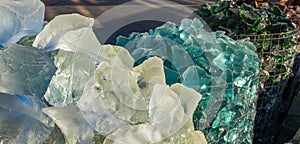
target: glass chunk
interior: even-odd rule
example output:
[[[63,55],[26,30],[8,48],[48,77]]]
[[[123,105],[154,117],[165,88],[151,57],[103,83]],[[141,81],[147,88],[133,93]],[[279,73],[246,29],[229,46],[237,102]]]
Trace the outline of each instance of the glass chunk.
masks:
[[[9,45],[9,44],[13,44],[17,42],[22,38],[26,36],[31,36],[35,35],[41,31],[43,27],[44,22],[44,18],[45,6],[40,0],[24,0],[20,1],[6,0],[1,0],[0,3],[0,11],[2,18],[0,21],[0,28],[1,26],[0,33],[1,37],[0,38],[0,45],[1,45],[5,47]]]
[[[47,139],[54,127],[53,121],[42,112],[42,108],[47,107],[42,101],[35,97],[20,95],[11,95],[3,93],[0,93],[0,140],[1,143],[43,143]]]
[[[56,70],[56,68],[52,60],[44,53],[40,50],[29,46],[24,46],[13,44],[0,51],[0,92],[12,94],[18,94],[34,96],[38,97],[42,99],[47,89],[51,79]]]
[[[60,129],[64,135],[66,141],[71,144],[72,143],[85,143],[87,144],[92,142],[92,139],[94,135],[94,131],[93,130],[85,120],[80,111],[77,107],[51,107],[47,108],[43,108],[43,112],[53,119],[53,120]]]

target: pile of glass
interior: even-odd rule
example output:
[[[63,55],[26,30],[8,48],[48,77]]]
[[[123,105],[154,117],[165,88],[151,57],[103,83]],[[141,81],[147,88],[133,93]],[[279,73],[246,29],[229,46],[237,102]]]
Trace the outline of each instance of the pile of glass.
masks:
[[[76,14],[58,16],[51,21],[39,32],[44,22],[35,22],[43,18],[43,14],[34,11],[29,18],[15,22],[19,25],[30,23],[33,28],[38,28],[30,33],[25,32],[31,27],[20,29],[19,33],[26,33],[20,37],[8,41],[4,39],[11,39],[9,35],[2,38],[6,43],[1,43],[0,56],[0,116],[1,127],[0,132],[0,143],[49,143],[56,141],[71,143],[192,143],[207,143],[206,139],[211,143],[251,143],[256,101],[256,91],[258,83],[259,69],[260,62],[254,45],[247,39],[234,41],[222,32],[208,32],[203,29],[203,24],[197,19],[184,19],[178,28],[172,23],[167,23],[147,33],[134,33],[128,38],[120,36],[117,40],[117,46],[109,45],[102,46],[98,41],[92,29],[95,20]],[[25,9],[21,4],[28,1],[5,1],[0,10],[8,13],[12,10],[16,15],[9,14],[4,17],[15,19],[11,16],[22,17],[22,12],[9,7],[16,4]],[[44,5],[38,1],[32,1],[33,8],[44,12]],[[35,21],[27,22],[28,19]],[[204,131],[205,135],[200,130]]]
[[[244,3],[240,6],[231,1],[219,1],[216,5],[212,5],[206,4],[201,5],[195,13],[202,17],[213,30],[222,30],[226,31],[228,35],[233,36],[237,36],[241,34],[245,34],[249,35],[254,34],[271,34],[291,31],[298,27],[289,20],[285,13],[282,12],[278,6],[263,6],[259,8],[256,8],[251,5]]]
[[[147,33],[134,33],[127,37],[121,36],[117,38],[117,45],[127,48],[134,58],[136,66],[145,60],[155,56],[161,57],[164,61],[164,68],[166,75],[167,84],[180,83],[186,86],[194,89],[200,93],[203,97],[198,106],[193,119],[196,129],[204,130],[207,139],[209,143],[252,143],[252,131],[255,115],[256,101],[257,99],[256,92],[259,80],[259,65],[260,61],[257,55],[255,46],[247,39],[235,41],[221,32],[208,32],[203,29],[203,25],[199,19],[184,19],[179,27],[172,23],[167,23]]]
[[[109,45],[101,46],[92,29],[95,20],[76,14],[58,16],[46,25],[42,31],[36,36],[29,36],[20,40],[17,45],[12,42],[0,50],[0,100],[0,124],[0,143],[49,143],[53,142],[80,143],[197,143],[207,143],[201,131],[195,131],[192,119],[193,114],[202,96],[196,91],[178,83],[171,85],[166,84],[163,62],[160,58],[154,57],[134,67],[134,60],[128,51],[122,47]],[[63,139],[60,134],[63,134]]]
[[[258,96],[257,111],[255,123],[255,140],[260,141],[265,141],[261,143],[271,143],[272,135],[276,136],[276,131],[274,129],[279,118],[280,105],[282,102],[282,96],[288,80],[292,74],[294,59],[297,52],[296,48],[298,37],[298,28],[278,6],[262,6],[258,8],[248,4],[239,2],[236,4],[231,1],[221,1],[214,5],[205,4],[200,6],[196,13],[202,17],[213,30],[224,30],[231,37],[235,39],[241,39],[247,37],[254,43],[257,49],[257,52],[261,60],[260,77],[260,82],[258,92]]]
[[[239,6],[230,1],[221,1],[214,5],[205,4],[200,6],[196,13],[202,17],[213,30],[224,30],[231,38],[238,39],[249,37],[257,48],[257,52],[261,59],[261,79],[262,85],[269,87],[273,85],[268,83],[278,83],[285,79],[289,78],[292,68],[293,59],[296,53],[295,46],[297,42],[298,31],[297,27],[277,6],[261,7],[257,9],[252,6],[245,3]],[[268,91],[263,86],[261,87],[262,91]]]

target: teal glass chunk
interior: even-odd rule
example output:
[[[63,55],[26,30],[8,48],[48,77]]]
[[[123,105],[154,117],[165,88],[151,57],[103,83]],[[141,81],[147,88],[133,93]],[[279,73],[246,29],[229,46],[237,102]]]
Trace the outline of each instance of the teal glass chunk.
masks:
[[[185,49],[187,51],[195,57],[198,57],[202,55],[203,53],[203,51],[200,44],[194,39],[196,38],[190,37],[183,43],[183,46]]]
[[[128,43],[130,39],[126,37],[123,36],[119,36],[117,39],[118,42],[120,46],[124,46]]]
[[[176,30],[177,29],[175,24],[173,23],[168,22],[164,24],[164,27],[159,27],[155,29],[155,34],[160,34],[162,36],[168,36],[173,34]]]
[[[183,79],[182,83],[187,86],[191,88],[197,89],[200,90],[204,90],[208,88],[207,85],[210,80],[210,77],[209,77],[204,69],[200,67],[196,66],[189,66],[186,71],[182,74]]]
[[[184,41],[185,41],[189,38],[189,34],[186,32],[181,32],[180,34],[180,38]]]
[[[166,79],[166,83],[169,85],[177,83],[181,82],[180,81],[180,75],[177,71],[170,69],[166,67],[164,67],[165,75]]]
[[[175,67],[175,69],[180,70],[187,67],[191,65],[194,65],[194,62],[192,58],[189,54],[188,52],[181,48],[175,45],[176,46],[172,46],[172,63]]]

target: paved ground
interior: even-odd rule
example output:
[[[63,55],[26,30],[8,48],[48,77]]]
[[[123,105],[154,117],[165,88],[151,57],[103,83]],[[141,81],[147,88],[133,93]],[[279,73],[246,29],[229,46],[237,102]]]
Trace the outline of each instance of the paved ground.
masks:
[[[130,0],[41,0],[45,3],[46,7],[46,16],[45,16],[48,21],[52,19],[57,15],[62,14],[75,13],[79,13],[82,15],[95,18],[97,17],[109,9],[121,4],[132,1]],[[207,2],[210,3],[217,1],[218,0],[171,0],[169,1],[174,2],[183,5],[188,6],[193,9],[193,8]],[[158,1],[156,0],[136,0],[139,1],[149,1],[147,2],[154,1]]]

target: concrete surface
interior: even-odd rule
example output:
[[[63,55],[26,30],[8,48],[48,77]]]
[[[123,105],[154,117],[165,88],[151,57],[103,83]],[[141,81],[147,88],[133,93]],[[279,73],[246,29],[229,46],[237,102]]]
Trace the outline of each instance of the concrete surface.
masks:
[[[41,0],[45,3],[46,7],[46,12],[45,19],[48,20],[48,21],[52,19],[56,16],[61,14],[78,13],[85,16],[95,18],[97,17],[109,9],[110,9],[121,4],[132,1],[133,0]],[[198,6],[204,3],[212,3],[218,1],[216,0],[171,0],[169,1],[173,2],[190,7],[191,9],[195,9]],[[154,2],[158,0],[137,0],[137,2],[141,2],[145,1],[150,2]]]

